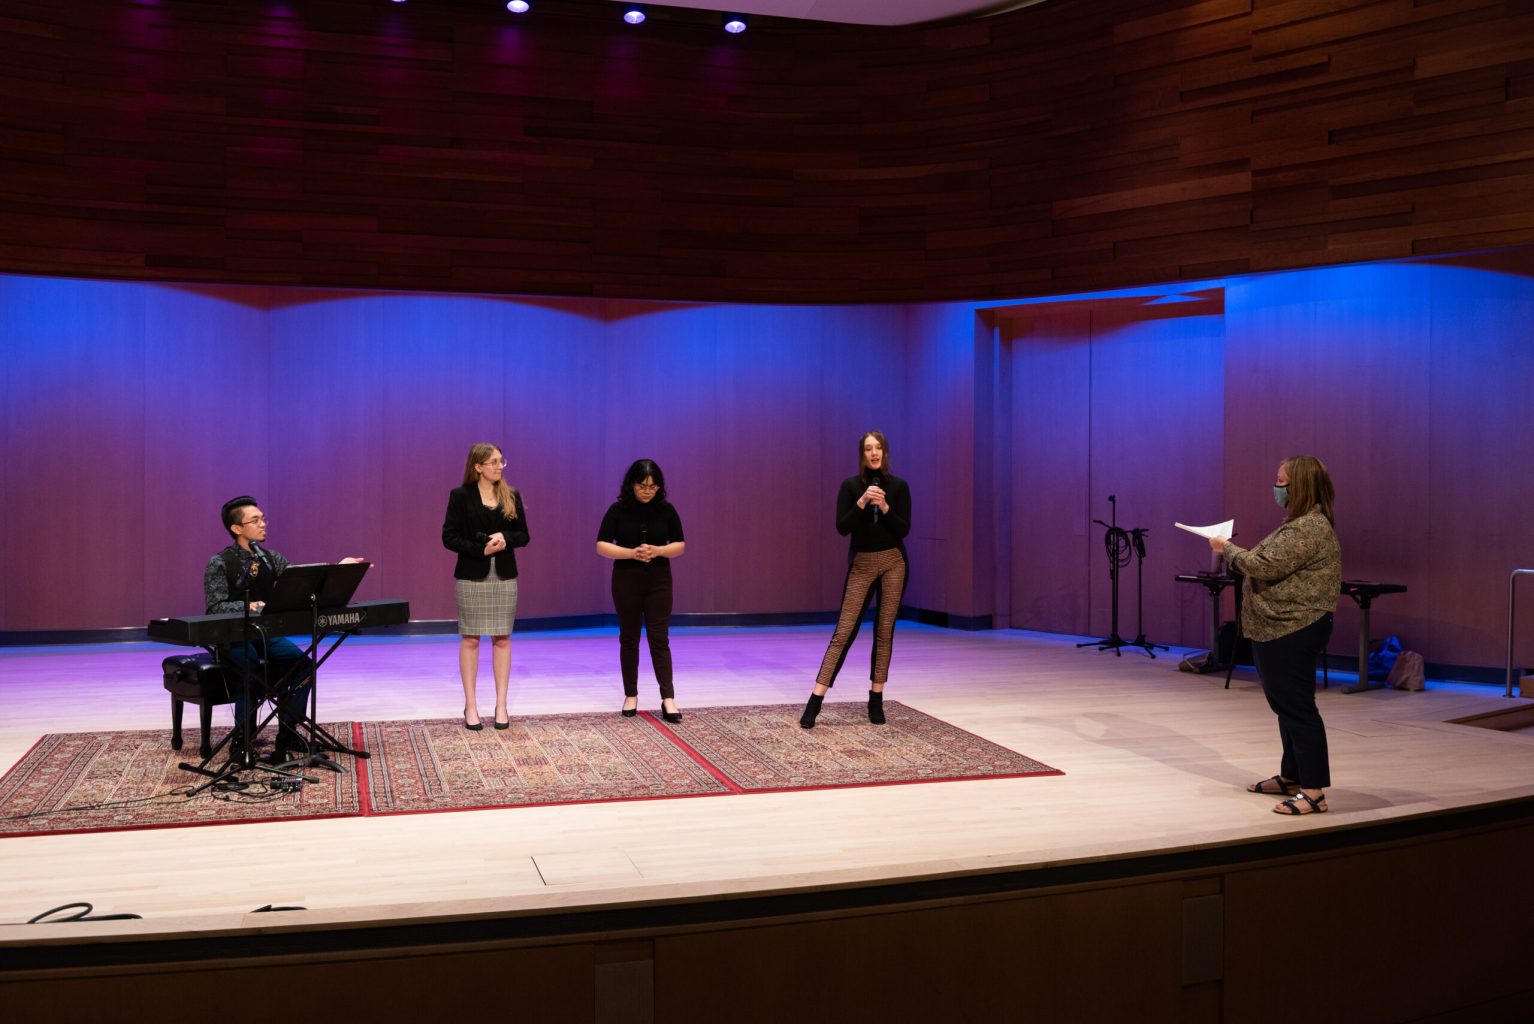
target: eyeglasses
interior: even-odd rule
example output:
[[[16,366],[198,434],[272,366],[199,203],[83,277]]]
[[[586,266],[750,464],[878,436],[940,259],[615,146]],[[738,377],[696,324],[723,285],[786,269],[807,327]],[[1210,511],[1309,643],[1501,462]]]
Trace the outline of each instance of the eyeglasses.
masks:
[[[250,525],[263,526],[267,525],[267,519],[263,516],[258,516],[244,521],[239,525],[246,526]]]
[[[506,467],[506,463],[502,460],[498,460],[494,461],[488,461],[480,464],[481,466],[498,469]]]

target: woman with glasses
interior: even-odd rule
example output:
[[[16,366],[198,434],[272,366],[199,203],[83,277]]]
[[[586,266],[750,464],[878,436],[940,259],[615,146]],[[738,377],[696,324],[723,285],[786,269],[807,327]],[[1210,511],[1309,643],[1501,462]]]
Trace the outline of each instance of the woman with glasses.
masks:
[[[849,559],[838,623],[825,653],[812,692],[800,720],[801,728],[814,728],[825,696],[840,670],[877,583],[880,593],[872,647],[867,712],[870,724],[886,724],[882,698],[888,675],[895,622],[909,569],[903,540],[911,528],[911,498],[908,483],[890,473],[887,443],[883,433],[867,432],[859,438],[859,472],[841,482],[835,506],[835,525],[838,533],[849,537]]]
[[[613,560],[612,594],[619,623],[620,667],[625,696],[622,714],[625,718],[637,716],[639,643],[641,624],[647,636],[652,664],[662,699],[661,716],[669,723],[683,720],[674,698],[672,660],[669,645],[669,622],[673,603],[670,559],[681,556],[685,549],[682,526],[676,509],[668,502],[663,472],[655,462],[642,458],[631,465],[623,477],[617,498],[603,517],[596,542],[596,553]]]
[[[522,496],[504,481],[505,462],[498,446],[482,442],[469,449],[462,485],[450,491],[442,532],[443,545],[458,556],[454,572],[460,636],[459,665],[465,700],[464,725],[470,732],[483,730],[475,697],[481,635],[492,637],[492,667],[496,692],[494,724],[499,731],[509,727],[507,696],[511,661],[510,638],[516,613],[518,589],[515,549],[530,542]]]

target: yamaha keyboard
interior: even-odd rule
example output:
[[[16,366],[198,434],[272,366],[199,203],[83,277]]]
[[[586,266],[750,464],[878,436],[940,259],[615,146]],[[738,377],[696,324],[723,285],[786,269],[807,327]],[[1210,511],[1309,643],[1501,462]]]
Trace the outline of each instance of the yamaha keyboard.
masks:
[[[245,614],[236,612],[150,620],[147,633],[151,640],[182,646],[209,647],[244,641]],[[319,612],[318,625],[321,634],[403,624],[408,621],[409,604],[402,600],[381,600],[354,603]],[[268,636],[309,635],[314,624],[314,616],[308,609],[268,614],[252,614],[249,619],[252,626],[259,626]]]

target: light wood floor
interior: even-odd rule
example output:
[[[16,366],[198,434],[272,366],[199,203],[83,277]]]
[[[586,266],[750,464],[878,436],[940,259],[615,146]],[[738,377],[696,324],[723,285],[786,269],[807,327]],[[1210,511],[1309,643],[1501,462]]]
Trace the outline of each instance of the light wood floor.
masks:
[[[1249,669],[1224,692],[1223,678],[1176,672],[1177,650],[1158,659],[1075,650],[1072,638],[1012,631],[965,633],[901,623],[888,695],[1065,771],[1059,777],[99,834],[0,839],[0,942],[37,940],[36,929],[4,928],[64,902],[88,899],[100,912],[139,912],[144,922],[91,930],[167,933],[273,926],[273,915],[247,915],[267,903],[302,905],[308,914],[281,915],[284,925],[445,917],[712,896],[1081,860],[1249,841],[1534,795],[1534,736],[1446,724],[1450,718],[1530,704],[1490,686],[1440,685],[1423,692],[1319,693],[1332,753],[1331,813],[1297,820],[1270,814],[1271,799],[1243,793],[1242,785],[1277,771],[1275,724]],[[0,651],[0,765],[9,767],[46,731],[167,727],[169,702],[159,683],[159,661],[172,649],[144,644]],[[683,629],[674,634],[680,705],[804,701],[829,628]],[[367,656],[344,649],[322,676],[322,718],[451,717],[459,709],[455,637],[367,639]],[[513,713],[617,708],[616,640],[609,631],[520,635],[514,639]],[[853,652],[832,699],[861,700],[866,637]],[[481,710],[488,717],[492,704],[488,679],[481,681]],[[643,706],[656,705],[653,684],[642,683]]]

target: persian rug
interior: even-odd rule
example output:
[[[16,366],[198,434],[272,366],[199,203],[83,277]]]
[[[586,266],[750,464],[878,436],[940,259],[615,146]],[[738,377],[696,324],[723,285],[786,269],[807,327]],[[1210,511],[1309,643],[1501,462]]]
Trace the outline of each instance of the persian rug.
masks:
[[[873,726],[867,720],[865,702],[826,703],[813,730],[798,727],[801,706],[763,705],[686,709],[682,723],[661,725],[741,792],[853,787],[888,784],[1063,775],[1061,771],[897,702],[885,702],[887,725]]]
[[[191,751],[171,751],[168,730],[45,735],[0,781],[0,837],[346,816],[705,796],[1064,774],[1058,770],[898,702],[886,703],[887,725],[871,726],[861,701],[826,704],[815,730],[798,728],[799,705],[687,708],[683,723],[666,723],[649,711],[627,720],[608,711],[513,718],[508,730],[466,731],[459,719],[327,724],[329,732],[372,755],[367,760],[334,755],[346,771],[305,770],[316,782],[291,793],[273,791],[257,780],[238,793],[206,790],[190,800],[185,794],[205,779],[177,767]],[[260,772],[247,772],[242,779],[261,780]]]
[[[363,743],[372,756],[363,770],[370,813],[378,814],[726,794],[730,788],[644,717],[624,719],[607,711],[512,718],[510,728],[496,731],[487,720],[484,731],[470,732],[457,719],[372,722],[362,725]]]
[[[352,772],[338,773],[308,768],[305,775],[319,781],[292,792],[275,792],[260,781],[265,773],[250,770],[239,777],[249,784],[238,793],[208,789],[189,799],[186,792],[208,780],[178,767],[181,762],[198,763],[195,728],[182,752],[170,749],[170,730],[46,734],[0,781],[0,837],[173,827],[361,815],[363,809],[358,776]],[[338,738],[355,740],[351,723],[325,725]],[[217,743],[227,729],[214,728],[211,741]]]

